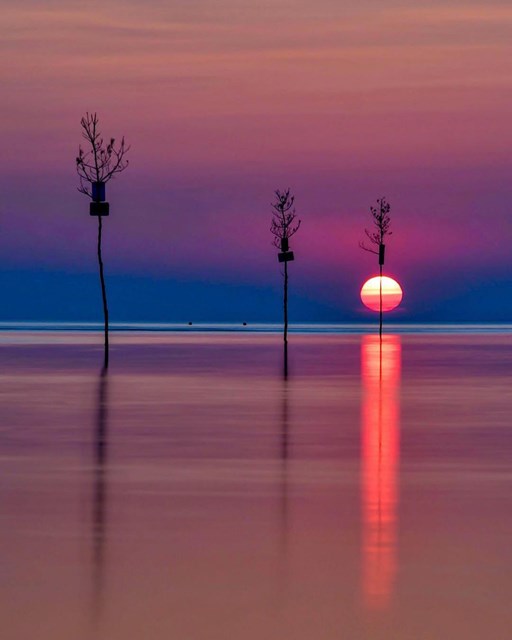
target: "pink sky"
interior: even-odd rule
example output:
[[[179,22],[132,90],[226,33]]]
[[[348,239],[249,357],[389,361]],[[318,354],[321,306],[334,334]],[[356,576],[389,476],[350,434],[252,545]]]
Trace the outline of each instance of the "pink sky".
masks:
[[[90,264],[92,231],[85,198],[75,192],[74,158],[80,137],[79,119],[86,110],[97,110],[106,136],[124,134],[131,145],[131,167],[108,188],[113,212],[106,241],[111,269],[166,274],[196,274],[207,268],[212,277],[231,278],[243,259],[248,280],[272,278],[276,269],[268,228],[273,189],[290,186],[297,196],[297,210],[304,223],[294,245],[300,258],[294,267],[304,281],[333,281],[333,271],[350,272],[357,281],[375,271],[371,258],[357,249],[371,203],[383,194],[391,201],[394,236],[389,242],[388,267],[392,275],[414,280],[418,271],[474,268],[477,263],[503,274],[511,270],[511,216],[512,8],[505,3],[443,1],[418,4],[386,0],[336,1],[332,0],[183,2],[102,1],[85,3],[6,1],[0,24],[2,100],[1,215],[0,259],[5,267],[42,264],[58,268]]]

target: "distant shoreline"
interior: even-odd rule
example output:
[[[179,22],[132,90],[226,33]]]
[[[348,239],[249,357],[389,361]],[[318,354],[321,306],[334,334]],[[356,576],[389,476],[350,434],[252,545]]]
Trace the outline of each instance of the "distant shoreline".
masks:
[[[115,333],[254,333],[278,334],[282,332],[282,323],[276,323],[215,323],[202,322],[194,323],[157,323],[119,322],[110,324],[110,330]],[[408,334],[483,334],[512,333],[512,323],[385,323],[385,333]],[[102,323],[84,322],[0,322],[0,332],[59,332],[100,333],[103,327]],[[290,325],[289,330],[291,334],[318,334],[357,335],[376,332],[376,323],[295,323]]]

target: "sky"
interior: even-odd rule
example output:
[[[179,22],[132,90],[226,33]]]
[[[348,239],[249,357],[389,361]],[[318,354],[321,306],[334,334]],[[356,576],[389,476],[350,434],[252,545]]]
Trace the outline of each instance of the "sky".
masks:
[[[269,229],[274,189],[292,188],[302,226],[291,244],[297,259],[290,266],[290,321],[342,322],[367,321],[374,315],[362,306],[358,293],[365,280],[378,272],[377,260],[357,246],[370,222],[369,207],[382,195],[390,201],[393,235],[387,244],[385,273],[399,280],[405,293],[401,307],[388,315],[395,321],[512,321],[512,8],[508,2],[448,0],[418,3],[393,0],[173,0],[106,0],[83,3],[2,0],[0,27],[1,136],[0,173],[0,320],[101,320],[101,307],[96,258],[96,221],[88,215],[88,199],[76,191],[75,159],[80,138],[80,117],[87,111],[97,111],[105,137],[127,138],[131,166],[106,187],[112,215],[105,221],[104,256],[112,321],[272,321],[281,319],[282,275]]]

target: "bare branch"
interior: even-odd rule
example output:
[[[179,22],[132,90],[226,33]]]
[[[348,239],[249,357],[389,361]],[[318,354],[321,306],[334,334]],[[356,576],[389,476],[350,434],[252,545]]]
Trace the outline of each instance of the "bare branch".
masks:
[[[386,236],[392,235],[390,228],[391,219],[389,214],[391,206],[384,197],[377,199],[377,207],[370,207],[373,225],[377,229],[372,231],[365,228],[365,233],[371,244],[378,246],[383,245]],[[358,244],[363,249],[372,253],[378,254],[379,251],[366,246],[363,241]]]
[[[378,251],[366,246],[362,240],[360,243],[359,241],[359,247],[364,250],[371,253],[379,255],[377,254],[379,253]]]
[[[281,249],[281,240],[291,238],[298,230],[301,224],[301,220],[297,218],[294,206],[295,196],[291,195],[290,188],[282,192],[278,190],[275,191],[276,201],[271,203],[272,211],[272,217],[270,231],[275,236],[273,243],[276,248]]]
[[[123,136],[120,143],[116,146],[114,137],[106,145],[99,131],[97,114],[86,112],[85,116],[81,118],[82,137],[87,142],[85,151],[80,144],[76,161],[76,167],[80,183],[77,188],[79,192],[92,197],[92,189],[90,185],[94,182],[107,182],[127,168],[129,162],[125,157],[130,148],[126,144]]]

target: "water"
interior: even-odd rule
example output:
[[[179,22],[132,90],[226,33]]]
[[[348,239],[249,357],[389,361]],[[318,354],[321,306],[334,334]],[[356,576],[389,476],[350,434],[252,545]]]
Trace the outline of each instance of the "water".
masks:
[[[188,640],[219,639],[454,639],[509,638],[511,626],[512,556],[509,550],[512,531],[512,334],[497,331],[387,334],[381,347],[373,334],[340,333],[293,334],[290,345],[290,377],[283,379],[281,341],[275,333],[211,332],[114,333],[110,373],[101,376],[101,336],[92,332],[28,330],[0,334],[0,517],[0,601],[3,639],[18,640],[181,638]]]
[[[283,329],[282,323],[219,323],[197,322],[177,323],[151,322],[111,322],[109,326],[112,333],[121,332],[129,332],[138,334],[160,332],[208,333],[212,332],[275,333],[281,334]],[[386,331],[393,334],[423,333],[434,334],[461,334],[465,333],[474,334],[512,333],[512,324],[502,323],[386,323]],[[103,324],[98,322],[9,322],[1,321],[0,331],[11,333],[4,335],[4,340],[12,340],[16,333],[23,333],[25,341],[35,332],[54,333],[72,332],[76,334],[95,333],[103,330]],[[375,322],[369,323],[290,323],[289,333],[308,334],[370,334],[375,332]]]

